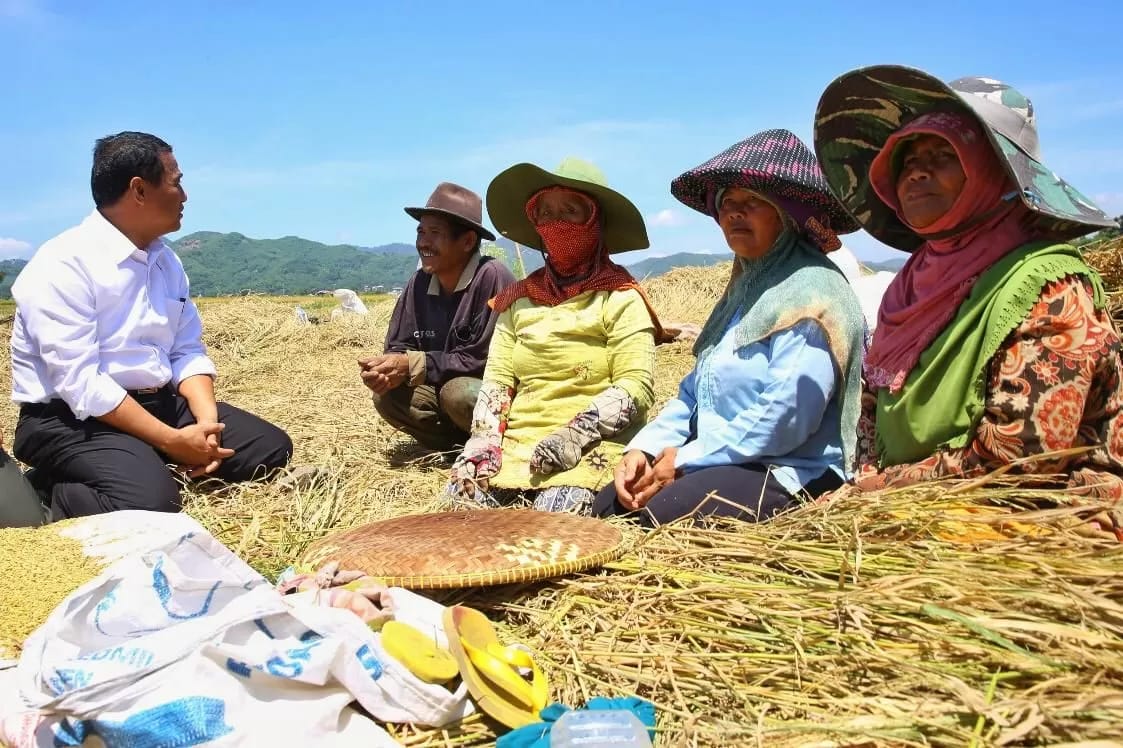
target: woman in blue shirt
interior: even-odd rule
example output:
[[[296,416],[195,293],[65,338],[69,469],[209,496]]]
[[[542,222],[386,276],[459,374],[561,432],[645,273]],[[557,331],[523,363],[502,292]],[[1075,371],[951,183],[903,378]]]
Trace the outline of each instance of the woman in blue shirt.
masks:
[[[865,326],[859,302],[842,274],[824,254],[841,246],[837,234],[855,231],[858,226],[830,192],[811,151],[787,130],[769,130],[747,139],[673,180],[671,190],[679,201],[716,219],[736,259],[730,285],[708,319],[695,346],[696,365],[680,385],[679,394],[629,443],[610,484],[597,495],[593,513],[603,516],[633,513],[645,525],[663,524],[688,515],[710,515],[762,521],[797,503],[801,495],[815,496],[840,486],[852,471],[860,400],[860,369]]]

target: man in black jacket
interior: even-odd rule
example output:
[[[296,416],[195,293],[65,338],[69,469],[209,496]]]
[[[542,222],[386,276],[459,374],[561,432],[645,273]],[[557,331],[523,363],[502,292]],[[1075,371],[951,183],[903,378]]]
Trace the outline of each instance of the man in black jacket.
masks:
[[[422,262],[397,301],[387,332],[384,354],[359,360],[363,382],[373,391],[375,408],[384,420],[431,449],[445,451],[461,446],[471,430],[472,414],[497,316],[486,302],[516,279],[502,263],[480,255],[481,239],[495,240],[495,235],[482,226],[482,200],[476,193],[451,183],[439,184],[424,207],[405,207],[407,213],[418,220],[416,247]]]

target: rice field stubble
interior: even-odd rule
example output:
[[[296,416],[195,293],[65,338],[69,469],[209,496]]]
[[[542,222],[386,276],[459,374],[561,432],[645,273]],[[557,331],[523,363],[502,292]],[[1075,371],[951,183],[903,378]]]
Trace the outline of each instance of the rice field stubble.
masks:
[[[1085,512],[1060,494],[1025,489],[997,481],[917,487],[811,505],[763,526],[667,527],[646,535],[631,530],[629,552],[603,570],[546,583],[441,594],[439,600],[476,605],[499,623],[502,635],[531,645],[550,676],[553,698],[575,706],[596,695],[640,695],[658,704],[662,745],[940,745],[1111,744],[1123,731],[1123,553],[1117,543],[1068,530],[1071,519]],[[440,509],[448,461],[417,448],[379,420],[357,375],[359,356],[380,352],[392,300],[369,300],[370,316],[302,327],[293,316],[294,299],[247,298],[201,301],[208,347],[219,368],[219,396],[288,428],[296,447],[295,464],[324,467],[324,477],[313,485],[283,490],[276,483],[186,490],[185,509],[261,573],[273,577],[322,534],[377,519]],[[728,267],[681,269],[648,284],[652,299],[670,321],[702,322],[728,275]],[[447,731],[396,726],[396,737],[412,746],[481,745],[494,741],[493,724],[475,717]],[[660,347],[656,372],[657,408],[671,396],[692,362],[688,343]],[[2,414],[9,440],[17,411],[9,403]]]

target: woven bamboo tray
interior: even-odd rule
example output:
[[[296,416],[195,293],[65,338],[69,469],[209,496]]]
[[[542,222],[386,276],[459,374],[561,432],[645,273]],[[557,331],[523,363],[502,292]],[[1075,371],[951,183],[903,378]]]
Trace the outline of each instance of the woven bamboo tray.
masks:
[[[411,515],[359,526],[318,540],[307,549],[300,564],[314,568],[334,559],[342,568],[360,570],[391,585],[414,589],[461,588],[527,582],[569,574],[603,564],[619,556],[623,539],[621,530],[601,520],[569,514],[516,509],[495,509]]]

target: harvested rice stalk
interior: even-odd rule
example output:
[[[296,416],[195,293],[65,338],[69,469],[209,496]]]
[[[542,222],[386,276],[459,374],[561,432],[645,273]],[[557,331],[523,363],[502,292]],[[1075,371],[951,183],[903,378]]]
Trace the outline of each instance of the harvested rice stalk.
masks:
[[[946,487],[924,487],[809,506],[764,525],[727,524],[709,528],[674,526],[655,531],[601,574],[578,577],[520,599],[483,591],[469,596],[470,604],[497,607],[515,627],[510,635],[533,646],[551,672],[558,700],[578,704],[591,694],[639,694],[657,702],[664,744],[763,745],[997,745],[1112,739],[1123,729],[1123,545],[1081,537],[1065,529],[1082,508],[1061,506],[1044,511],[994,506],[988,499],[1014,498],[1016,488],[946,494]],[[1011,534],[967,532],[978,541],[944,542],[949,523],[1002,528]],[[1030,491],[1035,498],[1062,496]]]
[[[1090,244],[1081,249],[1084,259],[1088,264],[1099,272],[1107,290],[1112,291],[1123,290],[1123,238],[1116,239]]]

